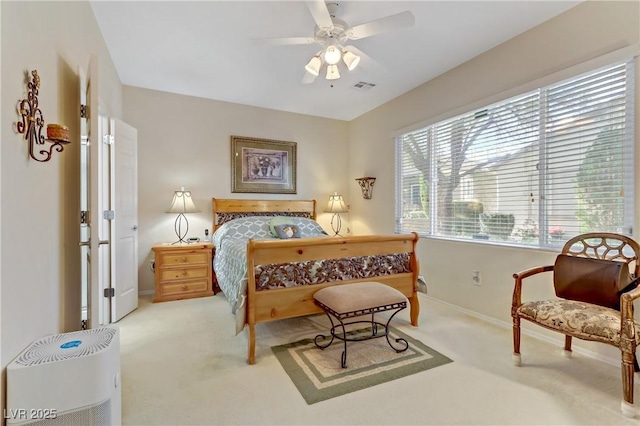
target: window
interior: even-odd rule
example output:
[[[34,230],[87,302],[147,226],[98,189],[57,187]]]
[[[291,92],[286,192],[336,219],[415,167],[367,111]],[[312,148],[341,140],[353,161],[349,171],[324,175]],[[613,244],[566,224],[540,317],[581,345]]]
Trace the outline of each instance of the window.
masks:
[[[485,240],[530,246],[560,246],[569,238],[581,233],[593,231],[631,234],[634,217],[634,70],[632,61],[613,66],[529,92],[397,137],[397,200],[396,231],[401,232],[417,231],[421,234],[448,238]]]

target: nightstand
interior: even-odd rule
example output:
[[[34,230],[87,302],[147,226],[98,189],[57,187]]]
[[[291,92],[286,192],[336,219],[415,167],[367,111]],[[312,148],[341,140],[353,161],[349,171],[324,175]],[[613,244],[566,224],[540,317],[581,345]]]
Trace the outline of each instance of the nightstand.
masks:
[[[213,296],[212,283],[212,257],[213,245],[209,243],[177,244],[170,244],[158,244],[152,247],[155,255],[155,294],[152,302],[158,302],[207,296]]]

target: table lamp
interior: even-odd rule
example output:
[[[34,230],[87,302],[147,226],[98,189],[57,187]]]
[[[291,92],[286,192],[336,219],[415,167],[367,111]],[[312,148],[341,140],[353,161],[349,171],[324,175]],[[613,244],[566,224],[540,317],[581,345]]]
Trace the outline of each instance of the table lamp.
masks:
[[[331,197],[324,212],[333,213],[333,216],[331,222],[331,227],[334,232],[334,236],[340,236],[341,224],[341,220],[340,213],[347,213],[348,209],[344,201],[342,196],[335,192]]]
[[[189,191],[185,191],[184,187],[181,187],[181,191],[174,191],[173,199],[169,208],[166,212],[169,213],[178,213],[174,227],[178,240],[172,244],[183,243],[189,243],[185,239],[189,228],[188,221],[184,213],[192,213],[200,211],[195,205],[192,199],[191,192]],[[183,219],[185,224],[184,230],[182,225]]]

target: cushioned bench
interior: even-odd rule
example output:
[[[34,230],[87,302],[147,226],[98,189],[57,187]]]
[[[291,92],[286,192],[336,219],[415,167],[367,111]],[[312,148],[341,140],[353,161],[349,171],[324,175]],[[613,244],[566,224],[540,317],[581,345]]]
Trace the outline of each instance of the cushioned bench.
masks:
[[[315,337],[314,342],[317,347],[324,349],[332,344],[335,338],[344,341],[344,348],[341,361],[342,368],[346,368],[347,341],[361,341],[385,336],[390,347],[398,352],[408,350],[408,342],[400,337],[394,341],[401,344],[400,348],[395,347],[389,338],[389,323],[396,314],[407,307],[407,298],[399,291],[387,285],[377,282],[361,282],[351,284],[330,286],[317,291],[313,297],[316,304],[324,310],[331,322],[331,339],[326,343],[320,343],[328,337],[321,334]],[[359,323],[365,323],[371,325],[371,334],[359,337],[348,337],[346,326]],[[395,310],[386,323],[377,322],[374,317],[375,313]],[[371,314],[370,320],[358,320],[356,318]],[[341,332],[335,333],[339,327]],[[335,318],[338,323],[333,323]]]

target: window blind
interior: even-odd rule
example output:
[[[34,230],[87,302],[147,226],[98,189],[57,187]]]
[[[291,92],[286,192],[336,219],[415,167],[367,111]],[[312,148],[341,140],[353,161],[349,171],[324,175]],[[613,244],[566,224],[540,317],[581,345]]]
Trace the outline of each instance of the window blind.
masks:
[[[633,221],[634,182],[633,178],[634,70],[631,62],[615,65],[526,93],[400,136],[396,140],[396,167],[397,189],[396,228],[398,232],[416,231],[421,234],[452,238],[486,240],[538,246],[560,245],[569,238],[582,232],[603,231],[630,234]]]

